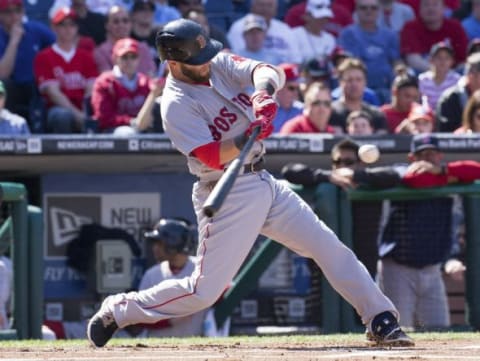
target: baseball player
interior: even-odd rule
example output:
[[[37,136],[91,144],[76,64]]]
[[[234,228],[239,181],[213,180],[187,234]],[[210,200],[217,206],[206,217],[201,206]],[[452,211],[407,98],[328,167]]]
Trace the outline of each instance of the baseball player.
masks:
[[[165,280],[172,279],[181,279],[190,275],[194,270],[197,258],[190,254],[195,250],[196,242],[194,234],[191,228],[185,221],[173,219],[164,219],[159,220],[153,230],[145,233],[144,238],[151,243],[154,257],[159,263],[154,265],[145,272],[139,286],[140,290],[151,288]],[[205,309],[187,316],[163,320],[154,324],[149,323],[144,325],[147,337],[163,337],[198,336],[203,334],[203,325],[207,309]]]
[[[398,313],[391,301],[381,293],[365,268],[355,256],[315,214],[307,204],[283,182],[278,181],[262,167],[264,151],[262,140],[271,134],[277,106],[273,96],[284,84],[283,72],[272,66],[220,51],[221,44],[209,38],[199,25],[189,20],[181,19],[168,23],[157,35],[157,47],[161,61],[167,61],[170,72],[166,82],[161,107],[164,129],[177,149],[186,156],[190,172],[199,178],[193,186],[192,196],[199,232],[198,261],[190,277],[179,280],[168,280],[142,291],[112,295],[105,299],[100,309],[90,320],[87,327],[87,337],[97,347],[103,347],[118,329],[136,323],[154,323],[164,319],[192,314],[213,304],[231,281],[244,261],[259,233],[275,240],[303,256],[312,258],[321,268],[328,280],[343,297],[353,305],[367,327],[370,340],[382,344],[412,346],[413,342],[398,326]],[[211,219],[203,214],[202,206],[229,163],[237,157],[250,134],[258,126],[262,128],[243,167],[221,209]],[[255,90],[250,97],[244,89],[253,86]]]

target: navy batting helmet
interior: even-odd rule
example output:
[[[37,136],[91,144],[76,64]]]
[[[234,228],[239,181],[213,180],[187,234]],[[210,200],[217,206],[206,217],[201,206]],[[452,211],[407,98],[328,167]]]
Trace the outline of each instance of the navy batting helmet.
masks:
[[[195,239],[195,234],[193,228],[185,221],[173,219],[160,219],[152,231],[146,232],[144,234],[144,239],[151,241],[160,241],[164,243],[166,252],[170,254],[179,253],[191,254],[195,249],[196,242]]]
[[[159,56],[162,61],[167,60],[172,60],[191,65],[200,65],[206,63],[214,57],[222,48],[222,43],[210,38],[203,29],[201,25],[191,20],[183,19],[178,19],[168,23],[156,34],[156,44]]]

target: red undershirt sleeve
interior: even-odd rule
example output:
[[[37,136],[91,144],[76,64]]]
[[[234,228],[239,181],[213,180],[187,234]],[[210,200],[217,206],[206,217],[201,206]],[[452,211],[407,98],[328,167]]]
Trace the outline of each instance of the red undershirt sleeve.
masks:
[[[210,168],[222,170],[224,166],[220,162],[220,142],[216,141],[212,142],[195,148],[192,152],[193,157],[194,156]]]
[[[474,181],[480,179],[480,163],[474,161],[468,160],[463,161],[457,161],[448,163],[447,168],[447,175],[455,177],[461,182],[469,183]]]
[[[439,175],[428,173],[414,174],[416,173],[408,173],[402,178],[402,183],[409,187],[414,188],[426,188],[431,187],[444,186],[448,184],[448,179],[446,175]]]

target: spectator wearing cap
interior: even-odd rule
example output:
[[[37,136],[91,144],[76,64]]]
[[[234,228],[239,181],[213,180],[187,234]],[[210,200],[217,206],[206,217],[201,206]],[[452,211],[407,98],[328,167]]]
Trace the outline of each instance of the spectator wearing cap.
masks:
[[[462,26],[457,20],[444,17],[444,0],[420,0],[420,16],[416,19],[406,23],[400,34],[400,49],[401,55],[405,58],[408,65],[418,73],[420,73],[428,70],[430,66],[428,59],[428,55],[432,46],[441,41],[448,41],[453,46],[455,57],[455,66],[462,64],[465,61],[468,39]]]
[[[443,132],[452,132],[461,126],[461,116],[469,98],[476,90],[480,89],[480,53],[474,53],[468,57],[465,65],[464,74],[457,82],[455,85],[445,90],[440,97],[437,103],[436,112],[436,131]]]
[[[147,130],[152,124],[155,101],[162,93],[165,79],[161,78],[152,81],[146,74],[139,71],[139,49],[140,43],[130,38],[123,38],[116,42],[113,49],[113,59],[114,65],[111,70],[103,73],[95,80],[91,99],[94,117],[98,122],[98,130],[103,133],[110,133],[116,136],[126,136]]]
[[[55,41],[55,34],[44,24],[34,21],[24,21],[25,12],[22,0],[0,0],[0,79],[4,79],[4,85],[9,95],[6,104],[7,109],[28,119],[31,105],[35,98],[37,92],[33,70],[33,60],[37,52],[50,45]]]
[[[439,98],[443,91],[456,84],[461,75],[452,69],[454,62],[454,51],[451,45],[447,42],[441,42],[432,46],[430,53],[430,69],[418,75],[419,83],[419,89],[422,95],[426,96],[430,109],[435,109]]]
[[[106,41],[95,48],[94,53],[94,57],[97,67],[100,72],[112,70],[113,65],[112,54],[113,46],[117,40],[129,37],[131,32],[132,26],[129,14],[125,8],[121,6],[113,6],[108,12],[105,26],[106,30]],[[151,76],[156,73],[156,66],[151,54],[150,50],[147,44],[141,42],[139,45],[139,71]]]
[[[225,32],[215,25],[210,23],[208,19],[207,15],[204,10],[194,9],[196,10],[191,10],[186,13],[184,17],[198,23],[202,26],[206,33],[209,37],[218,41],[223,45],[224,50],[230,49],[230,45],[226,36]]]
[[[282,21],[276,18],[278,10],[278,0],[251,0],[250,9],[251,14],[259,15],[264,17],[267,24],[267,28],[265,44],[265,48],[269,51],[279,54],[283,58],[282,62],[286,62],[300,64],[300,55],[297,42],[290,27]],[[243,37],[244,27],[248,14],[232,23],[228,32],[227,37],[232,48],[232,52],[237,53],[245,47],[245,41]]]
[[[358,23],[349,26],[342,30],[339,36],[338,41],[339,45],[354,56],[362,60],[367,68],[367,86],[375,91],[380,100],[381,104],[390,102],[390,88],[394,75],[393,70],[395,63],[400,60],[398,37],[393,31],[378,24],[380,6],[378,0],[356,0],[356,10],[358,18]]]
[[[331,71],[329,62],[324,59],[312,58],[306,60],[301,66],[301,74],[303,78],[303,81],[300,85],[300,93],[301,95],[305,93],[307,88],[314,82],[321,82],[331,89]]]
[[[304,100],[304,108],[302,114],[286,121],[280,129],[280,134],[285,135],[295,133],[328,133],[333,134],[335,133],[335,129],[329,125],[329,121],[331,113],[331,102],[330,89],[322,83],[317,82],[310,85],[305,93]]]
[[[328,23],[325,26],[325,30],[332,34],[336,38],[343,28],[349,25],[353,22],[352,17],[352,11],[346,7],[337,0],[331,1],[331,9],[333,13],[333,17],[329,19]],[[307,1],[300,1],[299,3],[295,4],[288,9],[285,15],[284,20],[289,26],[293,28],[304,25],[305,23],[304,17],[306,12]]]
[[[283,125],[286,121],[299,115],[303,112],[304,104],[299,99],[299,95],[300,76],[298,67],[296,64],[288,63],[282,63],[277,66],[284,71],[286,80],[283,88],[276,93],[276,98],[278,105],[278,110],[276,116],[273,121],[274,132],[278,133]]]
[[[304,17],[305,21],[305,25],[293,28],[293,33],[295,38],[298,43],[298,47],[301,57],[300,61],[304,62],[309,59],[315,58],[321,60],[327,60],[335,48],[336,44],[335,38],[329,33],[324,30],[325,26],[329,20],[333,17],[333,13],[330,7],[330,0],[308,0]]]
[[[40,92],[46,100],[48,112],[47,116],[46,131],[50,133],[66,133],[83,132],[87,115],[86,105],[84,100],[90,96],[93,82],[98,74],[91,52],[77,46],[78,34],[78,26],[76,22],[76,14],[71,8],[63,7],[56,11],[51,19],[51,26],[57,38],[54,44],[38,53],[34,60],[34,73]]]
[[[408,5],[396,0],[379,0],[379,7],[378,25],[392,30],[395,34],[399,34],[405,23],[414,19],[415,19],[415,14],[412,8]],[[358,16],[355,12],[354,17],[354,21],[357,22],[358,20]]]
[[[280,53],[266,49],[265,45],[267,26],[265,19],[259,15],[251,14],[245,15],[243,38],[244,38],[245,48],[238,50],[237,54],[241,56],[272,64],[277,65],[286,60]]]
[[[465,134],[480,133],[480,90],[476,90],[472,95],[468,101],[463,111],[462,118],[462,125],[454,131],[454,134]]]
[[[413,105],[418,103],[420,99],[418,80],[416,76],[405,73],[396,76],[392,84],[392,91],[391,102],[380,107],[380,111],[385,115],[387,121],[388,131],[393,134],[397,128],[409,115]]]
[[[11,112],[5,108],[6,96],[7,98],[6,90],[2,81],[0,81],[0,135],[10,136],[25,135],[30,135],[30,130],[26,119],[18,115]]]
[[[366,68],[362,61],[356,58],[348,58],[341,63],[338,70],[341,95],[338,99],[333,102],[332,107],[332,113],[329,124],[336,128],[337,133],[346,133],[346,119],[350,112],[357,110],[363,110],[371,115],[375,128],[375,133],[387,133],[387,126],[385,116],[379,111],[378,107],[369,104],[363,101],[363,97],[365,92],[366,82]]]
[[[80,35],[92,38],[97,46],[105,40],[105,15],[100,13],[96,9],[89,7],[88,1],[84,0],[56,0],[49,10],[50,18],[56,10],[62,7],[69,6],[73,9],[77,16],[78,31]]]
[[[471,10],[470,15],[463,19],[461,23],[466,33],[469,40],[470,41],[476,38],[480,37],[480,0],[471,0]]]
[[[380,259],[377,277],[380,287],[392,301],[402,315],[400,322],[402,327],[410,327],[422,330],[434,328],[447,328],[450,324],[448,305],[442,271],[449,277],[461,276],[465,272],[465,267],[456,254],[451,252],[460,248],[456,222],[453,216],[455,203],[450,196],[423,200],[407,201],[383,201],[384,220],[381,224],[379,236],[379,253]],[[439,139],[433,134],[424,133],[412,137],[411,150],[408,156],[410,163],[402,167],[396,167],[402,176],[403,185],[414,188],[424,188],[459,183],[469,183],[480,178],[480,163],[471,161],[459,161],[444,163],[444,155],[439,146]]]
[[[411,134],[432,133],[434,129],[435,117],[425,98],[425,101],[421,104],[414,103],[411,108],[408,117],[399,124],[395,130],[395,134]]]

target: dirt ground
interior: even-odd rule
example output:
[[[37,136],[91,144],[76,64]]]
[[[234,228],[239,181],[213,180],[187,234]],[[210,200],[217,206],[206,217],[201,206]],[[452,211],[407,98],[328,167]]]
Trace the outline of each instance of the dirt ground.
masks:
[[[383,348],[367,346],[364,342],[355,340],[337,343],[320,339],[316,343],[315,338],[307,342],[297,341],[284,342],[280,337],[277,342],[259,340],[254,343],[245,342],[223,343],[185,344],[173,345],[133,343],[116,343],[97,350],[86,343],[68,347],[64,346],[58,347],[53,343],[51,347],[0,347],[0,360],[17,361],[46,360],[67,361],[109,361],[113,360],[134,361],[166,361],[170,360],[201,361],[225,360],[232,361],[266,361],[291,360],[295,361],[336,360],[358,361],[371,360],[388,360],[392,361],[403,360],[480,360],[480,335],[469,339],[444,339],[440,340],[430,339],[417,340],[414,348]]]

